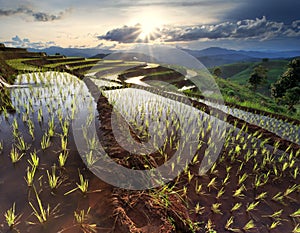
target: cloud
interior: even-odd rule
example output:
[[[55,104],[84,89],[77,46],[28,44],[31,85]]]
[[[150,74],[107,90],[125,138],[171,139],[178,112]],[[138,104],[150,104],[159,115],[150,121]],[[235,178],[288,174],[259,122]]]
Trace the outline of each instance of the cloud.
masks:
[[[158,40],[164,42],[197,41],[195,40],[206,39],[214,40],[221,39],[246,39],[268,40],[273,38],[289,36],[290,37],[295,36],[299,36],[300,26],[300,20],[292,22],[292,24],[287,25],[282,22],[269,21],[265,16],[261,18],[243,20],[232,22],[228,21],[217,24],[210,24],[190,26],[182,26],[178,27],[170,26],[165,26],[159,29],[157,34],[151,36],[151,40]],[[105,35],[99,36],[98,39],[111,41],[115,41],[121,43],[141,42],[136,40],[141,31],[140,25],[139,24],[135,26],[125,26],[108,31]]]
[[[114,29],[110,31],[107,32],[106,35],[98,36],[98,39],[103,40],[114,41],[124,43],[133,43],[137,41],[139,35],[142,31],[141,26],[142,25],[138,24],[134,26],[124,26],[121,28]]]
[[[45,42],[32,42],[27,38],[22,39],[17,35],[10,40],[12,41],[5,41],[4,44],[8,47],[17,47],[30,48],[41,49],[46,48],[51,46],[55,46],[55,42],[51,41]]]
[[[298,19],[299,19],[300,0],[283,0],[285,1],[279,0],[240,0],[238,5],[237,5],[223,15],[223,20],[240,20],[249,18],[251,19],[255,18],[260,17],[264,15],[269,19],[275,21],[283,22],[289,24]]]
[[[13,16],[15,15],[24,14],[31,17],[36,21],[45,22],[57,20],[62,19],[65,14],[71,11],[71,9],[67,9],[64,11],[60,12],[57,14],[56,15],[42,12],[36,11],[27,7],[19,7],[21,8],[13,9],[0,9],[0,18],[1,16],[4,17]]]

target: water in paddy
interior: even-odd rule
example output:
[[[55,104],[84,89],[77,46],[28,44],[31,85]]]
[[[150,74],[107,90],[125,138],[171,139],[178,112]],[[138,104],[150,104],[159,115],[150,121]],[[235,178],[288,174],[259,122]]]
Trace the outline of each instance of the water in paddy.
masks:
[[[71,122],[77,110],[82,106],[89,106],[94,109],[96,105],[91,97],[85,84],[74,76],[64,73],[48,72],[19,75],[16,80],[16,84],[24,84],[24,87],[11,89],[11,101],[16,111],[12,114],[2,110],[0,117],[0,141],[3,148],[0,152],[0,220],[0,232],[6,232],[8,228],[3,214],[15,204],[16,214],[22,215],[16,228],[21,232],[83,232],[74,220],[74,211],[86,210],[90,207],[93,207],[86,222],[94,223],[104,231],[113,225],[107,218],[110,210],[109,203],[100,200],[108,200],[111,193],[111,187],[100,180],[87,170],[77,151],[72,133]],[[49,216],[45,224],[40,224],[33,212],[30,202],[40,214],[35,188],[42,202],[43,208],[47,210],[49,204]],[[32,168],[30,164],[31,156],[35,151],[39,159],[39,164],[35,172],[33,185],[29,188],[26,181],[27,170]],[[67,192],[77,187],[76,183],[79,183],[79,172],[89,180],[89,191],[98,191],[90,194],[84,195],[78,190],[66,195]],[[12,148],[16,148],[23,140],[27,146],[25,151],[16,150],[23,155],[19,162],[13,164],[10,157]],[[60,187],[51,191],[49,185],[47,171],[52,174],[52,166],[56,166],[56,173],[59,178]],[[63,150],[62,141],[67,142],[67,150],[68,156],[64,168],[59,168],[58,157]],[[54,125],[54,134],[50,138],[50,146],[43,150],[41,146],[42,138],[48,134],[52,121]]]

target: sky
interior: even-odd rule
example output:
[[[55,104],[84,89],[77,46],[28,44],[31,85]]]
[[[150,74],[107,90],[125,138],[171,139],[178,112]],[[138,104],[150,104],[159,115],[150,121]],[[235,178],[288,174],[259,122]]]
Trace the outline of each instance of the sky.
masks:
[[[56,0],[48,1],[26,0],[0,0],[0,41],[7,46],[21,47],[42,48],[53,46],[81,48],[122,49],[139,43],[166,44],[191,49],[201,49],[209,47],[221,47],[230,49],[255,50],[300,50],[300,0],[193,0],[189,1],[181,0],[156,0],[152,1],[138,0],[78,0],[66,1]]]

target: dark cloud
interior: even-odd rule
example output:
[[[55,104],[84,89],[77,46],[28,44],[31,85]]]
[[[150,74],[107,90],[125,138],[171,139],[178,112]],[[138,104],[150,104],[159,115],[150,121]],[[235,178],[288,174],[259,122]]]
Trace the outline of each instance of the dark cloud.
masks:
[[[136,42],[139,35],[142,32],[141,25],[138,24],[134,26],[125,26],[121,28],[114,29],[110,31],[107,32],[106,35],[100,36],[98,36],[98,39],[102,40],[106,40],[119,42],[126,43],[132,43]]]
[[[52,41],[44,42],[32,42],[27,38],[22,39],[17,35],[10,40],[12,41],[8,41],[4,42],[5,45],[9,47],[17,47],[30,48],[41,49],[56,45],[54,44],[56,43]]]
[[[34,20],[37,21],[45,22],[57,20],[61,19],[66,13],[70,11],[70,9],[68,9],[62,12],[60,12],[56,15],[42,12],[36,11],[27,7],[19,7],[21,8],[14,9],[10,9],[4,10],[6,9],[0,9],[0,16],[11,16],[20,14],[24,14],[33,17]]]
[[[250,20],[250,19],[233,22],[229,21],[217,24],[175,27],[171,26],[161,28],[155,35],[150,38],[152,40],[159,40],[163,42],[195,41],[201,39],[245,39],[268,40],[273,38],[292,37],[300,37],[300,20],[295,21],[288,25],[281,22],[270,21],[265,17]],[[141,31],[140,24],[132,27],[126,26],[108,31],[105,35],[97,37],[98,39],[121,42],[119,43],[128,43],[139,42],[137,39]]]
[[[218,4],[224,4],[224,0],[208,0],[188,1],[183,1],[179,0],[181,1],[131,1],[127,1],[115,3],[112,5],[109,4],[108,6],[115,7],[115,8],[122,7],[146,7],[150,6],[151,7],[155,6],[166,7],[193,7],[197,6],[204,7],[216,6]]]
[[[240,4],[230,11],[224,14],[224,20],[241,20],[249,18],[251,19],[259,17],[266,16],[270,20],[282,22],[289,24],[294,21],[299,19],[300,1],[298,0],[283,0],[285,1],[279,0],[240,0]]]

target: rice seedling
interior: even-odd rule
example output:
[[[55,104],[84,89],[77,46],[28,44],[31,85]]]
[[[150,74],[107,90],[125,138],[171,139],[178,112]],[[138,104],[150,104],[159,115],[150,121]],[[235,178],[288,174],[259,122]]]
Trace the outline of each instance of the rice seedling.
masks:
[[[264,185],[268,182],[269,178],[270,170],[267,174],[263,174],[265,173],[258,175],[255,176],[254,187],[256,189]]]
[[[223,196],[225,192],[225,188],[223,186],[218,192],[216,198],[218,199],[222,196]]]
[[[250,222],[249,220],[243,228],[243,230],[247,232],[248,231],[254,228],[255,228],[255,224],[254,224],[253,220],[250,220]]]
[[[89,182],[86,178],[85,180],[83,176],[80,172],[79,170],[79,177],[80,181],[79,185],[78,183],[76,183],[77,187],[71,190],[64,194],[65,195],[67,195],[79,189],[84,195],[87,194],[88,190]]]
[[[6,222],[10,229],[14,229],[15,226],[19,224],[19,221],[21,217],[21,215],[17,215],[15,211],[15,202],[12,207],[8,210],[6,211],[4,215],[5,217]]]
[[[256,201],[258,202],[253,202],[248,204],[246,210],[248,212],[255,210],[255,209],[258,205],[260,202],[261,201]]]
[[[48,123],[48,135],[49,137],[53,137],[55,133],[55,128],[54,119],[52,116]]]
[[[62,123],[61,122],[61,127],[63,131],[63,136],[66,137],[67,137],[69,130],[69,122],[70,121],[66,120]]]
[[[50,147],[51,143],[50,140],[50,136],[48,134],[44,134],[42,137],[40,144],[43,151],[44,150]]]
[[[279,221],[273,221],[271,225],[269,226],[269,230],[275,229],[277,227],[282,223]]]
[[[92,167],[99,159],[98,157],[93,155],[93,151],[91,150],[90,152],[86,154],[86,159],[87,165],[88,167]]]
[[[224,186],[228,184],[230,176],[229,172],[227,172],[226,176],[222,182],[223,187]]]
[[[25,144],[24,138],[20,136],[19,138],[18,136],[18,143],[14,145],[20,150],[18,151],[20,151],[24,152],[28,150],[30,147],[30,145],[26,143]]]
[[[61,147],[62,151],[66,151],[67,149],[68,144],[68,140],[66,136],[62,135],[60,136],[61,140]]]
[[[213,213],[223,215],[223,214],[220,209],[219,209],[222,204],[220,203],[214,203],[213,205],[212,203],[211,209]]]
[[[234,191],[233,197],[237,197],[242,198],[245,196],[242,192],[245,190],[245,186],[243,184],[242,186]]]
[[[293,218],[299,218],[300,216],[300,209],[298,209],[298,210],[291,214],[289,215]]]
[[[231,208],[230,212],[231,210],[231,212],[236,211],[240,209],[242,205],[242,203],[237,203]]]
[[[227,221],[225,227],[226,230],[230,230],[231,228],[231,224],[232,226],[234,218],[232,215]]]
[[[52,190],[56,189],[62,182],[59,176],[56,175],[56,166],[55,163],[53,167],[52,165],[52,171],[51,175],[47,169],[48,183],[51,189]]]
[[[282,209],[278,211],[276,211],[272,214],[270,215],[266,215],[263,217],[268,217],[273,219],[276,220],[281,220],[281,218],[280,218],[283,212],[283,209]]]
[[[21,159],[25,154],[26,153],[21,153],[16,149],[18,148],[12,147],[11,151],[10,152],[10,157],[13,164],[14,164],[20,161]]]
[[[60,152],[59,156],[58,157],[58,162],[60,167],[64,167],[67,159],[69,155],[69,152],[65,150],[65,151]]]
[[[264,200],[267,196],[267,192],[264,192],[260,194],[255,197],[255,200]]]
[[[216,185],[217,185],[216,181],[216,177],[215,177],[212,179],[211,180],[208,184],[207,186],[210,192],[211,187],[212,188],[217,189]]]
[[[240,185],[248,178],[248,174],[246,173],[245,173],[241,176],[239,176],[238,185]]]
[[[27,170],[26,177],[24,177],[25,180],[29,188],[30,187],[34,184],[33,183],[36,170],[37,167],[35,166],[31,166],[31,168],[27,167]]]
[[[2,153],[3,149],[4,146],[2,141],[0,141],[0,155]]]
[[[29,129],[29,133],[33,140],[35,139],[34,130],[34,123],[29,119],[28,118],[27,123]]]
[[[36,151],[34,151],[30,153],[30,156],[31,160],[27,160],[32,167],[38,167],[39,163],[39,158]]]
[[[212,221],[211,220],[210,218],[207,222],[207,224],[205,226],[206,232],[211,233],[216,233],[218,232],[214,230],[214,226],[215,227]]]
[[[13,130],[13,135],[15,139],[19,138],[19,126],[17,121],[15,117],[12,124]]]
[[[300,233],[300,224],[297,224],[294,228],[292,232],[293,233]]]
[[[75,211],[74,212],[74,217],[75,221],[81,228],[84,232],[95,233],[97,233],[97,225],[95,224],[88,223],[88,217],[90,210],[90,206],[86,212],[84,211],[86,210],[80,210],[79,212]]]
[[[4,107],[2,107],[2,111],[5,118],[6,119],[8,119],[8,112],[6,108]]]
[[[282,193],[283,192],[278,192],[274,197],[273,195],[272,200],[280,202],[283,202],[284,196]]]
[[[198,202],[195,207],[195,213],[200,215],[204,213],[205,207],[201,206]]]
[[[43,120],[43,112],[42,108],[39,108],[38,113],[38,117],[37,115],[38,121],[40,124]]]
[[[196,181],[195,190],[196,194],[201,195],[205,194],[203,190],[202,189],[202,184],[198,184],[198,180]]]
[[[286,197],[297,190],[298,190],[298,189],[300,186],[300,185],[298,185],[294,184],[294,185],[287,188],[286,190],[283,194],[284,197]]]
[[[29,205],[31,206],[34,215],[41,224],[45,223],[50,215],[50,208],[49,204],[48,204],[46,209],[45,209],[39,196],[37,192],[35,187],[33,186],[37,201],[38,205],[38,208],[35,208],[31,201],[30,203],[29,201]]]

